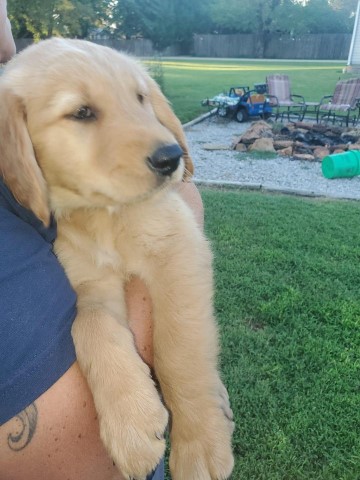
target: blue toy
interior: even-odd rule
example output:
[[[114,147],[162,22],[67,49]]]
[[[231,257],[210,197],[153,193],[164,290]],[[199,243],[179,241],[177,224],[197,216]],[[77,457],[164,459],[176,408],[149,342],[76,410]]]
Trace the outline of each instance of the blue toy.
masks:
[[[266,119],[270,117],[272,113],[272,109],[269,100],[266,96],[263,84],[256,84],[253,90],[246,86],[231,87],[228,94],[219,94],[210,99],[206,99],[202,101],[202,106],[212,106],[217,108],[216,114],[222,117],[233,117],[239,122],[244,122],[248,120],[252,117],[260,117]]]

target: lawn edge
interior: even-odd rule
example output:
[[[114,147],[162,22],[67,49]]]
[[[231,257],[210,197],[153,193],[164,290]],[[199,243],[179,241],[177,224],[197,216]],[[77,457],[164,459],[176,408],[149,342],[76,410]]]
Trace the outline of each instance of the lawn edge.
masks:
[[[322,193],[294,189],[263,184],[235,182],[229,182],[210,180],[203,180],[194,178],[193,181],[198,187],[206,187],[216,189],[224,189],[256,191],[281,194],[304,197],[329,199],[334,200],[355,201],[359,201],[359,199],[348,196],[340,195],[336,196],[334,195],[330,196]]]

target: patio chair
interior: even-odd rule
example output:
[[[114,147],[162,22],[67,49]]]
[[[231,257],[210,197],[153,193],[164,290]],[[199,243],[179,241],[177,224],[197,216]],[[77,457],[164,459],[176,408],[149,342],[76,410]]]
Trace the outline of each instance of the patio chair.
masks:
[[[267,92],[267,96],[271,106],[274,110],[276,121],[280,116],[282,120],[285,115],[286,115],[289,121],[292,115],[297,116],[300,121],[303,120],[306,109],[306,105],[304,97],[300,95],[291,94],[291,86],[289,77],[287,75],[275,74],[266,76]]]
[[[317,123],[318,123],[324,120],[333,122],[338,121],[341,123],[345,122],[348,127],[350,120],[354,125],[358,122],[360,113],[360,78],[353,78],[348,80],[341,80],[337,82],[333,95],[328,95],[321,98],[317,113]]]

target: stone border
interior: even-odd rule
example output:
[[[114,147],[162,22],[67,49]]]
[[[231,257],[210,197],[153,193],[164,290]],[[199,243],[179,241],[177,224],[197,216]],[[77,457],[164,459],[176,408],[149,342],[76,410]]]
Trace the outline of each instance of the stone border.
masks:
[[[188,128],[199,123],[212,116],[216,114],[217,109],[215,108],[211,110],[211,111],[201,115],[190,121],[182,125],[184,129]]]
[[[254,183],[228,182],[209,180],[203,180],[194,178],[193,181],[197,186],[218,189],[224,189],[243,190],[256,191],[268,193],[273,193],[313,198],[319,198],[335,200],[358,201],[360,200],[358,199],[341,195],[337,196],[334,195],[330,196],[322,193],[318,193],[311,191],[307,191],[275,186],[275,185],[258,184]]]

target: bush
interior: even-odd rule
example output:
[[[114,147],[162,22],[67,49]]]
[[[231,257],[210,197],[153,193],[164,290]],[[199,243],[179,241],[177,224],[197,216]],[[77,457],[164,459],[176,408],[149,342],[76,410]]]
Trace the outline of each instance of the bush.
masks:
[[[165,94],[165,83],[163,65],[161,56],[159,56],[152,58],[154,59],[148,62],[148,66],[149,72],[153,79],[157,82],[161,89],[164,94]]]

